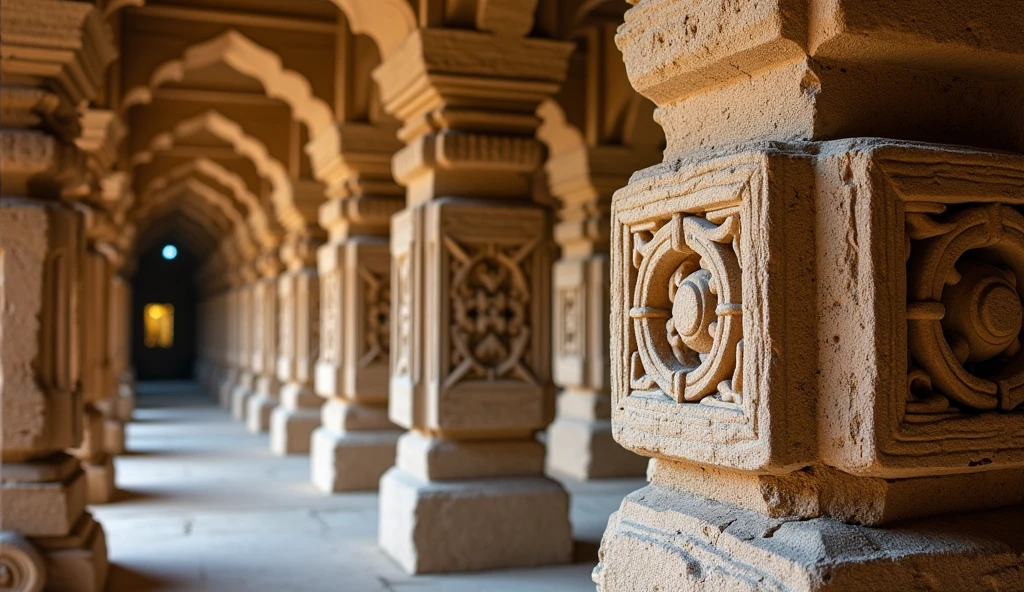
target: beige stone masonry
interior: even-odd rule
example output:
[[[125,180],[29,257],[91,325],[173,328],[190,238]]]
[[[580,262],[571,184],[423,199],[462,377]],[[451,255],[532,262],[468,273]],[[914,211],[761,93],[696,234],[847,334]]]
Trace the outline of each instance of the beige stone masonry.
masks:
[[[544,145],[535,138],[537,106],[558,89],[571,45],[551,41],[444,28],[416,29],[374,72],[385,108],[404,123],[398,135],[405,143],[391,164],[396,180],[406,187],[406,208],[391,218],[391,366],[389,414],[394,422],[410,430],[399,440],[397,463],[381,480],[379,542],[408,571],[416,573],[489,569],[568,562],[572,552],[565,491],[543,476],[543,449],[532,436],[550,422],[553,410],[548,327],[551,255],[548,212],[530,202],[532,179],[543,160]]]
[[[278,398],[281,386],[276,367],[279,311],[278,306],[278,277],[282,268],[280,260],[275,252],[263,253],[256,265],[260,275],[254,288],[254,337],[255,347],[253,354],[252,367],[257,376],[255,382],[255,393],[247,402],[246,419],[248,430],[253,433],[261,433],[269,430],[271,412],[280,403]]]
[[[628,11],[617,37],[634,88],[653,100],[668,143],[663,163],[637,172],[612,200],[612,423],[617,442],[653,459],[650,486],[629,496],[608,525],[595,578],[600,590],[906,590],[922,581],[936,591],[1024,587],[1016,508],[954,518],[928,518],[946,512],[970,512],[1024,503],[1020,434],[1024,381],[1021,344],[1024,291],[1024,161],[1021,152],[1020,21],[1006,2],[930,7],[927,18],[905,18],[909,6],[895,4],[776,2],[753,6],[644,0]],[[980,523],[1002,525],[981,535]]]
[[[0,201],[0,481],[0,567],[10,588],[24,590],[100,591],[106,582],[107,562],[103,532],[85,510],[87,479],[78,460],[61,452],[83,442],[83,399],[95,395],[79,389],[88,372],[104,368],[87,367],[82,358],[83,334],[79,325],[85,316],[82,287],[86,278],[83,216],[63,199],[82,198],[91,192],[85,156],[74,143],[81,130],[76,116],[80,104],[96,96],[103,71],[115,55],[110,33],[100,14],[89,4],[43,0],[30,2],[13,0],[0,7],[0,37],[2,46],[0,99],[5,109],[0,134],[0,175],[3,179]],[[91,461],[104,455],[101,416],[89,429]]]
[[[280,392],[280,404],[272,411],[270,419],[270,448],[277,455],[309,453],[311,436],[320,423],[320,407],[323,401],[313,390],[314,365],[319,351],[319,334],[320,294],[319,279],[315,265],[316,250],[323,241],[310,237],[292,237],[281,248],[281,258],[288,269],[279,276],[278,291],[279,329],[277,368],[277,377],[283,383]]]
[[[566,78],[559,95],[543,104],[537,112],[543,121],[536,135],[548,147],[548,159],[544,166],[548,189],[561,205],[552,234],[562,253],[552,271],[552,378],[560,388],[555,421],[548,430],[548,471],[580,479],[643,475],[647,460],[624,449],[613,441],[611,428],[608,344],[609,286],[609,212],[612,192],[626,184],[633,171],[659,161],[664,140],[661,130],[651,121],[652,104],[632,90],[613,37],[626,6],[623,2],[615,11],[612,6],[597,7],[589,18],[573,20],[567,36],[577,44]]]
[[[325,203],[320,210],[320,225],[329,231],[329,241],[319,249],[317,261],[321,287],[320,348],[315,370],[315,392],[327,400],[321,410],[321,426],[313,433],[311,445],[311,473],[313,483],[322,491],[375,490],[383,473],[394,464],[396,443],[402,431],[388,419],[389,357],[391,338],[391,268],[388,242],[389,218],[402,207],[402,191],[391,178],[390,158],[401,145],[394,136],[397,126],[390,122],[368,124],[347,123],[339,127],[343,138],[362,147],[359,151],[348,149],[343,153],[349,175],[334,181],[343,194]]]

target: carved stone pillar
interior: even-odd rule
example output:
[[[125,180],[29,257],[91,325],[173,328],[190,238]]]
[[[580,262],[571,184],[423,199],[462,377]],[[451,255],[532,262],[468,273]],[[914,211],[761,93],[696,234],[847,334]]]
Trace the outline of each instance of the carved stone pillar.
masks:
[[[236,384],[231,393],[231,410],[233,418],[246,421],[248,400],[254,396],[257,374],[254,365],[256,351],[255,332],[257,323],[256,302],[256,292],[259,281],[259,273],[253,262],[247,261],[239,272],[242,282],[238,289],[238,298],[237,302],[239,319],[237,333],[239,341],[238,354],[239,375]]]
[[[221,406],[230,410],[232,393],[241,374],[244,357],[241,352],[241,341],[240,337],[242,318],[240,312],[240,300],[241,286],[244,280],[240,275],[240,259],[231,242],[225,240],[220,247],[220,251],[224,254],[226,287],[223,296],[222,310],[224,319],[223,344],[224,366],[218,387],[218,399]]]
[[[248,429],[253,433],[262,433],[269,430],[271,413],[278,404],[281,382],[277,375],[277,361],[279,332],[278,328],[279,316],[278,283],[282,267],[276,251],[263,254],[256,263],[260,276],[255,286],[255,299],[253,315],[255,349],[253,353],[253,369],[256,374],[256,382],[255,395],[249,399],[246,416]]]
[[[131,421],[135,400],[134,375],[130,363],[130,323],[129,312],[132,308],[130,283],[118,273],[111,276],[111,297],[108,304],[110,331],[110,357],[115,390],[112,397],[107,400],[102,408],[106,417],[105,436],[105,447],[108,453],[116,455],[125,453],[125,425]]]
[[[532,177],[542,162],[543,146],[535,137],[537,105],[558,88],[571,47],[563,43],[459,30],[426,29],[415,32],[375,71],[386,109],[405,123],[399,135],[407,144],[392,161],[396,179],[407,188],[406,208],[392,218],[392,301],[390,418],[409,431],[399,439],[396,464],[381,480],[379,542],[406,570],[417,573],[472,570],[568,562],[572,555],[567,496],[561,486],[543,475],[544,447],[533,435],[551,421],[553,396],[550,380],[549,313],[551,251],[548,211],[530,202]]]
[[[608,524],[595,577],[599,590],[997,590],[1023,588],[1024,476],[1024,352],[1021,347],[1024,285],[1024,28],[1009,4],[932,3],[925,18],[911,18],[903,2],[791,2],[732,7],[704,0],[697,2],[640,2],[628,12],[617,39],[635,88],[656,102],[668,142],[664,163],[639,172],[614,196],[612,218],[612,418],[617,441],[653,459],[650,485],[628,496]]]
[[[612,192],[626,184],[635,169],[656,161],[661,152],[647,143],[636,146],[595,145],[562,119],[557,107],[550,103],[541,108],[545,122],[538,134],[549,147],[549,158],[545,166],[550,190],[562,205],[554,232],[555,240],[561,248],[561,258],[554,263],[552,280],[553,380],[562,390],[558,398],[556,419],[548,430],[548,472],[583,479],[644,475],[648,460],[621,447],[612,437],[608,355],[609,277],[609,211]],[[588,68],[588,74],[604,66],[597,63]],[[606,105],[599,114],[612,108]]]
[[[79,385],[80,272],[83,243],[82,217],[66,201],[89,194],[84,154],[72,143],[78,133],[77,106],[94,97],[105,66],[115,57],[110,35],[99,13],[89,3],[11,0],[0,5],[0,37],[3,41],[0,134],[0,404],[0,572],[6,587],[34,592],[41,590],[100,591],[106,582],[107,564],[103,531],[86,511],[86,477],[78,460],[63,451],[81,443],[83,407]]]
[[[319,337],[320,290],[316,266],[316,250],[323,242],[308,236],[291,236],[281,248],[281,258],[287,269],[280,277],[278,285],[279,329],[277,375],[282,384],[280,391],[280,404],[272,412],[270,422],[270,445],[273,452],[279,455],[309,453],[312,432],[320,425],[320,408],[323,401],[313,390],[314,367],[318,355]]]
[[[339,127],[345,141],[363,147],[363,153],[346,155],[350,177],[343,182],[346,195],[328,201],[320,209],[320,225],[329,232],[329,240],[317,253],[321,289],[320,354],[316,367],[315,391],[327,400],[321,410],[321,427],[314,432],[311,444],[312,482],[325,492],[377,489],[382,474],[394,464],[396,443],[402,432],[388,417],[390,329],[390,256],[388,238],[390,216],[402,208],[404,191],[391,179],[390,159],[401,144],[394,138],[395,126],[373,126],[366,124],[347,124]]]

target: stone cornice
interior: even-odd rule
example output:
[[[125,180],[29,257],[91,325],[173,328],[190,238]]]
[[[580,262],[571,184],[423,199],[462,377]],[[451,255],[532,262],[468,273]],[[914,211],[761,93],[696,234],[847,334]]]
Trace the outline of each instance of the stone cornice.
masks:
[[[63,96],[72,107],[95,98],[106,68],[117,57],[112,34],[101,15],[91,4],[86,3],[50,0],[5,0],[0,11],[0,47],[3,53],[2,70],[7,83],[23,84],[27,86],[48,86]]]

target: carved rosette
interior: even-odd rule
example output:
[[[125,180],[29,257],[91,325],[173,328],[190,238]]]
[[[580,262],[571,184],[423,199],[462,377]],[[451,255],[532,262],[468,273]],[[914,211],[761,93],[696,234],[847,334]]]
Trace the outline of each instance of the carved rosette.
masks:
[[[631,389],[648,390],[656,387],[680,403],[696,403],[708,399],[728,403],[741,403],[743,344],[740,259],[736,245],[739,238],[739,218],[736,212],[707,218],[694,215],[675,214],[670,219],[636,225],[629,230],[633,236],[633,262],[637,275],[630,316],[637,348],[631,360]]]
[[[907,316],[910,365],[906,419],[915,423],[954,416],[961,410],[1011,410],[1024,403],[1024,353],[1021,346],[1024,311],[1024,215],[1011,207],[995,204],[948,209],[943,204],[917,203],[907,210],[906,221],[909,246]]]
[[[534,240],[520,244],[500,244],[495,242],[464,244],[445,237],[444,244],[451,261],[450,291],[451,299],[451,320],[450,333],[452,341],[451,368],[444,385],[449,388],[464,379],[481,379],[486,380],[509,379],[537,385],[538,381],[525,362],[531,340],[530,311],[531,289],[529,280],[534,256],[538,241]]]

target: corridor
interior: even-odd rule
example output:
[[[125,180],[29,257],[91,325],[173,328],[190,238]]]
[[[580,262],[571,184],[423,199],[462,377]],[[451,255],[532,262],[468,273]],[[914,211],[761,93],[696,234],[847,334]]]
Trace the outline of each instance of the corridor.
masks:
[[[269,451],[266,435],[254,436],[190,383],[139,383],[137,409],[128,430],[128,454],[116,458],[118,492],[115,503],[91,506],[91,510],[106,531],[112,569],[111,592],[184,591],[287,591],[402,592],[502,590],[558,591],[593,590],[590,573],[596,560],[597,545],[610,513],[616,509],[625,494],[644,485],[640,479],[564,483],[572,495],[572,519],[577,558],[573,565],[445,576],[408,576],[376,544],[378,501],[376,493],[322,494],[310,483],[308,455],[276,456]]]

